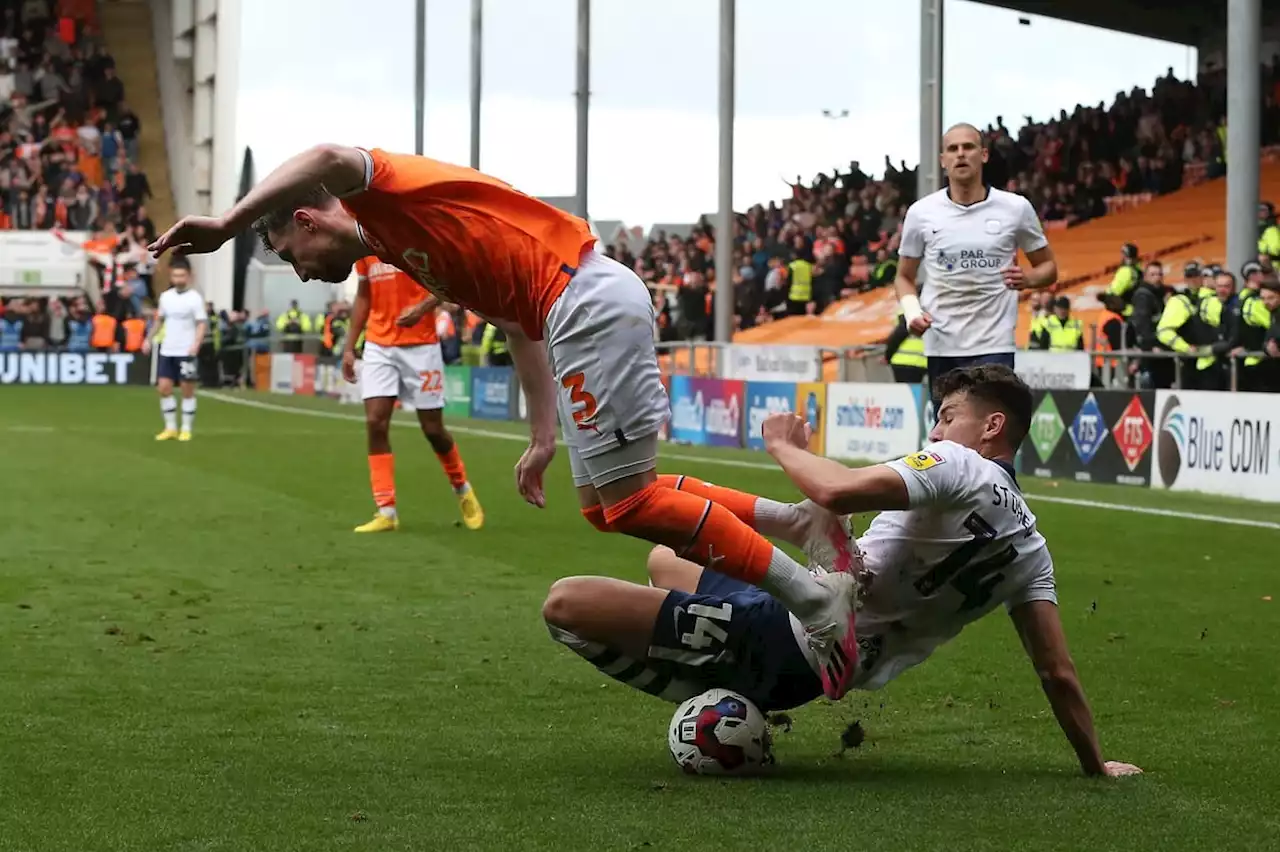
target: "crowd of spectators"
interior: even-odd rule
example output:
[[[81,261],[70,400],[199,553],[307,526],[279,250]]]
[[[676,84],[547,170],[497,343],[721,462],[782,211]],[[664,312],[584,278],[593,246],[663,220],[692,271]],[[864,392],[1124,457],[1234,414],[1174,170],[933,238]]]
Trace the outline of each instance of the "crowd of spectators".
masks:
[[[152,299],[153,264],[145,247],[157,234],[146,207],[152,189],[139,167],[140,118],[127,102],[125,84],[117,75],[115,62],[102,37],[94,0],[0,0],[0,230],[48,231],[69,242],[69,231],[89,236],[75,240],[90,259],[102,298],[96,310],[111,315],[120,327],[129,318],[141,318]],[[21,324],[20,339],[6,345],[32,348],[65,341],[68,318],[89,308],[86,298],[20,298],[0,301],[0,316]]]
[[[1116,199],[1159,195],[1179,190],[1186,181],[1216,178],[1225,173],[1225,74],[1205,72],[1196,83],[1177,79],[1172,68],[1151,87],[1118,93],[1111,105],[1079,106],[1046,122],[1027,121],[1015,134],[999,116],[986,130],[990,159],[985,171],[988,183],[1027,196],[1047,227],[1067,227],[1107,214]],[[886,158],[880,177],[871,176],[856,162],[806,183],[798,177],[786,199],[755,206],[737,217],[734,238],[735,327],[744,329],[787,315],[820,313],[833,301],[858,291],[892,285],[903,218],[916,193],[916,171]],[[640,247],[619,240],[609,245],[608,252],[637,270],[653,292],[660,340],[712,339],[711,295],[716,286],[715,227],[705,219],[680,234],[657,231]],[[1280,59],[1263,68],[1262,144],[1280,143]]]

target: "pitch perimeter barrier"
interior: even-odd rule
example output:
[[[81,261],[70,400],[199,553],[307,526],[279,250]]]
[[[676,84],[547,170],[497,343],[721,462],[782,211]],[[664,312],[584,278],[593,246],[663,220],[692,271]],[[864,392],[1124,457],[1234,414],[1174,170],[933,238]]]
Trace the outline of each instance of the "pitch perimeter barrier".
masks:
[[[1035,388],[1031,429],[1018,454],[1018,471],[1029,476],[1206,492],[1280,503],[1280,395],[1224,392]],[[676,444],[761,450],[760,427],[765,417],[778,412],[797,412],[810,424],[812,452],[847,461],[877,462],[912,454],[925,443],[932,423],[931,405],[922,385],[875,382],[812,382],[739,380],[692,375],[668,375],[663,377],[671,404],[671,417],[660,437]],[[527,418],[523,394],[511,367],[446,367],[447,413],[504,422]],[[257,388],[274,393],[322,396],[359,404],[358,386],[342,381],[338,359],[276,352],[256,359]]]

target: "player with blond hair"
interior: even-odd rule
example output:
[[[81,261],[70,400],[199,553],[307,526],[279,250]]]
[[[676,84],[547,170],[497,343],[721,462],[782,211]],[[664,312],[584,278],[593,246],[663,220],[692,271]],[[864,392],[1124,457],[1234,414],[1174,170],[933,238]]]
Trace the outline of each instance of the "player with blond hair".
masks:
[[[894,285],[910,333],[923,336],[930,386],[952,368],[995,362],[1013,368],[1018,310],[1018,291],[1048,287],[1057,281],[1056,260],[1033,207],[1025,197],[987,185],[982,176],[988,153],[982,133],[971,124],[962,123],[949,128],[942,139],[941,163],[949,185],[914,202],[903,220],[899,267]],[[1018,250],[1022,250],[1032,267],[1024,269],[1018,262]]]

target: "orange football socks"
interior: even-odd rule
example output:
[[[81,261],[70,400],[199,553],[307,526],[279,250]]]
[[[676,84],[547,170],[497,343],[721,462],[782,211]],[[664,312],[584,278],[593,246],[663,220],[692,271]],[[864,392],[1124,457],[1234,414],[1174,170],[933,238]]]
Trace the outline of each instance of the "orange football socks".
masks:
[[[604,510],[605,520],[616,531],[672,548],[680,556],[715,571],[763,587],[801,618],[825,602],[827,594],[805,569],[734,515],[729,509],[710,500],[685,491],[662,487],[655,483]]]
[[[467,485],[466,470],[455,443],[447,453],[441,454],[437,453],[437,457],[447,476],[449,481],[455,492],[462,492]]]
[[[369,454],[368,459],[371,485],[375,504],[383,514],[394,515],[396,502],[394,467],[394,457],[391,453]]]
[[[798,513],[793,505],[716,485],[684,475],[658,475],[658,484],[662,487],[685,492],[708,499],[726,508],[747,525],[766,536],[774,536],[800,546],[804,544],[803,540],[795,540],[797,535]]]

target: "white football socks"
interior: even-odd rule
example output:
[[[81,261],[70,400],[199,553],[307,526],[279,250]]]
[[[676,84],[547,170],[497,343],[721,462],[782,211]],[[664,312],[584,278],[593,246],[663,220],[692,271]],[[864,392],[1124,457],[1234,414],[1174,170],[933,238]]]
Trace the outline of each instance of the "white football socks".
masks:
[[[760,583],[760,587],[783,603],[793,613],[802,620],[816,611],[829,599],[830,593],[811,576],[809,572],[781,550],[775,547],[767,573]]]
[[[192,398],[183,398],[181,406],[183,418],[183,425],[182,430],[189,433],[193,431],[194,424],[197,406],[197,401],[193,396]]]
[[[799,541],[794,540],[797,536],[797,529],[803,529],[801,514],[798,510],[796,504],[780,502],[759,496],[756,501],[754,510],[756,530],[765,536],[781,539],[802,548],[805,544],[802,533]]]
[[[163,418],[166,431],[176,431],[177,427],[176,418],[177,402],[172,396],[160,397],[160,408]]]

